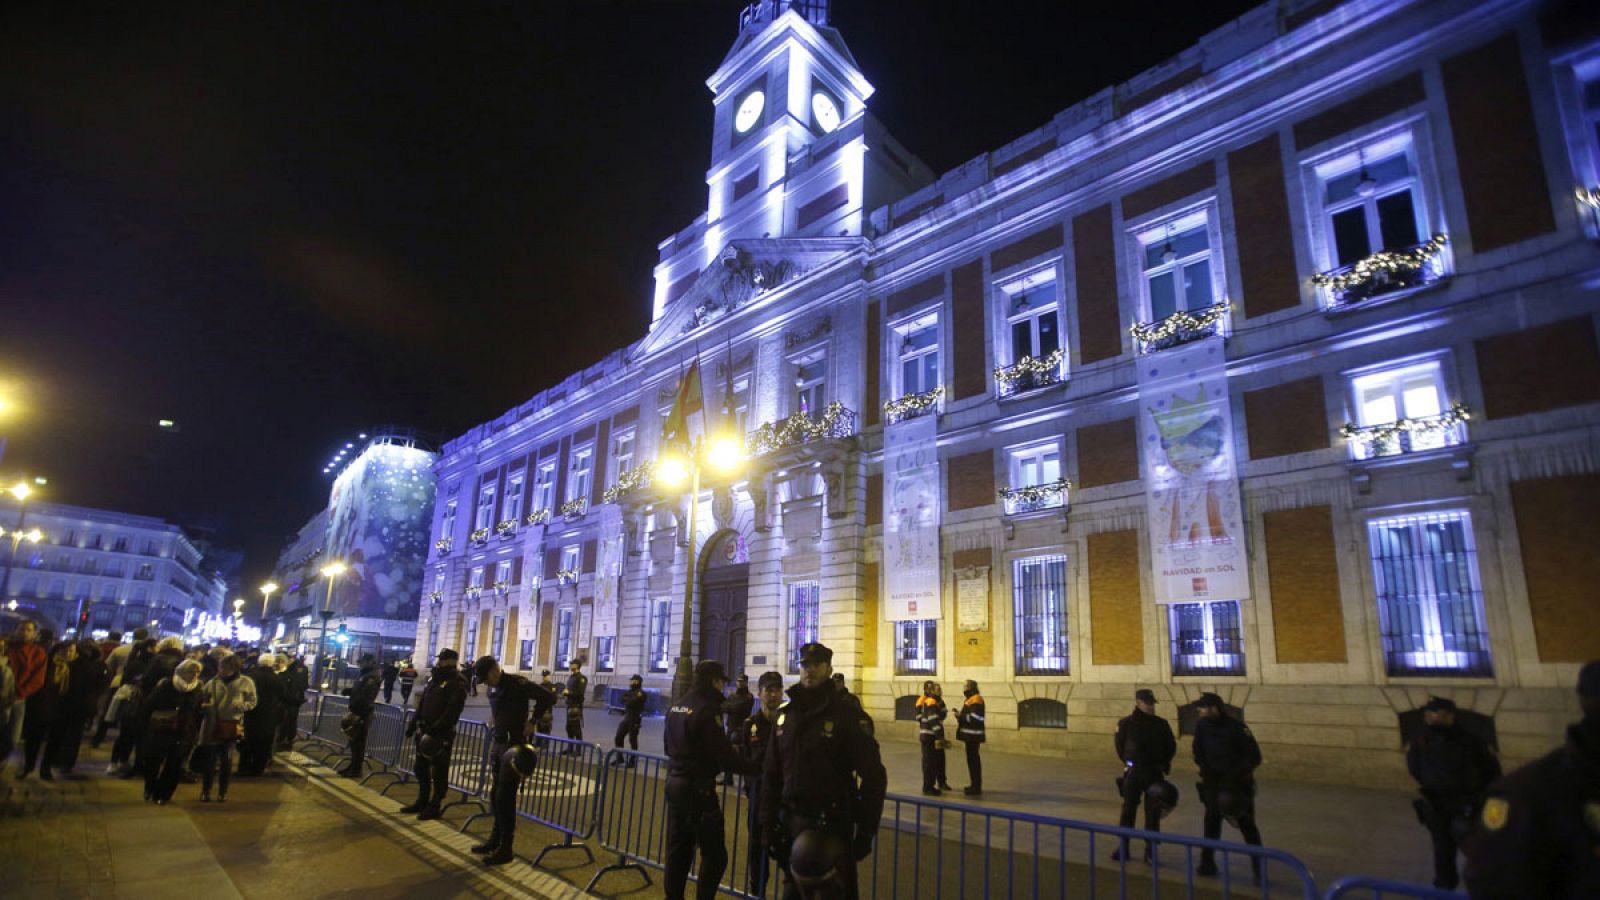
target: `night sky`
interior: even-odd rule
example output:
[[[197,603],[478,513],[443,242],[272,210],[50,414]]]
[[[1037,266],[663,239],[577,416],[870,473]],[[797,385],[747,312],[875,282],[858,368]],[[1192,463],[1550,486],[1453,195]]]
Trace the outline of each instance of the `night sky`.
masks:
[[[48,476],[47,499],[166,517],[246,552],[246,578],[264,577],[286,537],[325,503],[329,484],[320,469],[336,448],[377,422],[410,423],[443,440],[500,413],[645,333],[657,244],[704,211],[712,100],[704,84],[734,41],[741,2],[570,3],[101,4],[8,4],[0,16],[0,382],[25,409],[0,427],[8,441],[0,476]],[[1162,61],[1255,4],[1247,2],[902,2],[834,0],[833,20],[876,90],[868,108],[938,174],[1010,141],[1080,99]],[[157,418],[176,419],[181,432],[158,430]]]

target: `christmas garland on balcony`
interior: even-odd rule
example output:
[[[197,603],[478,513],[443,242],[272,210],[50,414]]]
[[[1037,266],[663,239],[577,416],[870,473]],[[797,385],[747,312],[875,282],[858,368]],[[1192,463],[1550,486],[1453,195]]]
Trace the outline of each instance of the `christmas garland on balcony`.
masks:
[[[1426,242],[1407,250],[1384,250],[1358,261],[1349,271],[1341,274],[1319,273],[1312,276],[1313,285],[1338,292],[1365,283],[1382,274],[1415,272],[1440,253],[1449,241],[1443,233],[1435,235]]]
[[[1070,480],[1063,478],[1055,481],[1037,485],[1017,488],[1001,488],[997,490],[997,496],[1002,500],[1009,500],[1028,504],[1037,503],[1068,492],[1072,486]]]
[[[801,411],[797,411],[777,423],[763,423],[752,436],[750,451],[753,456],[808,440],[826,437],[833,433],[847,412],[842,403],[835,401],[828,404],[822,417],[814,420]]]
[[[492,586],[492,590],[502,593],[507,592],[513,585],[507,581],[497,581]]]
[[[444,596],[443,591],[433,591],[428,594],[430,601],[434,602],[438,602],[442,600]]]
[[[1223,320],[1230,313],[1231,305],[1225,301],[1194,313],[1180,310],[1156,322],[1145,325],[1136,321],[1130,324],[1130,334],[1144,345],[1154,344],[1185,333],[1200,332]]]
[[[1394,422],[1365,426],[1347,423],[1341,427],[1341,435],[1348,440],[1359,440],[1372,445],[1387,443],[1404,434],[1426,434],[1445,431],[1470,420],[1470,411],[1464,404],[1455,404],[1447,411],[1435,416],[1398,419]]]
[[[1030,375],[1052,375],[1059,374],[1061,362],[1064,358],[1064,348],[1058,348],[1047,356],[1040,358],[1024,357],[1010,366],[994,368],[993,373],[997,383],[1008,385]]]
[[[550,511],[547,509],[539,509],[528,513],[524,520],[527,525],[538,525],[547,523],[550,518]]]
[[[578,580],[581,574],[581,570],[557,570],[556,575],[558,582],[563,585],[568,584],[575,584]]]
[[[434,547],[441,552],[448,552],[451,548],[453,544],[453,540],[450,538],[441,538],[435,542]]]
[[[516,519],[508,519],[497,523],[494,530],[498,534],[504,534],[513,531],[517,525]]]
[[[480,542],[487,539],[491,530],[487,527],[473,530],[469,535],[469,539],[474,542]]]
[[[602,499],[603,503],[615,503],[624,496],[631,492],[648,484],[650,479],[651,467],[650,463],[645,462],[621,474],[613,485],[602,493]]]
[[[1575,197],[1580,204],[1600,211],[1600,186],[1593,186],[1589,187],[1579,186],[1575,188]]]
[[[942,385],[929,391],[910,394],[883,403],[883,412],[887,418],[895,418],[935,407],[943,396],[944,390]]]
[[[569,518],[581,515],[586,512],[587,506],[587,501],[580,497],[562,504],[559,511],[562,516]]]

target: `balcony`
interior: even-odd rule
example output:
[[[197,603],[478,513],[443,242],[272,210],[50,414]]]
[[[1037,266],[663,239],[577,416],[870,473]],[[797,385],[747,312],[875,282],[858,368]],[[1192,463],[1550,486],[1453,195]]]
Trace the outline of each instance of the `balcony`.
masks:
[[[747,437],[746,445],[750,456],[757,457],[784,449],[826,440],[848,438],[856,433],[857,414],[836,401],[829,404],[820,418],[809,417],[803,412],[797,412],[775,423],[764,423]]]
[[[1061,383],[1064,379],[1064,366],[1065,354],[1063,349],[1059,348],[1043,358],[1024,357],[1010,366],[998,367],[993,370],[998,398],[1005,399]]]
[[[997,491],[997,495],[1004,505],[1005,516],[1020,515],[1054,509],[1060,509],[1066,506],[1070,483],[1066,478],[1038,485],[1013,488],[1002,488]]]
[[[444,593],[441,591],[433,591],[428,594],[428,598],[430,602],[435,603],[441,602],[444,598]]]
[[[495,526],[495,533],[503,539],[508,539],[515,536],[518,525],[518,519],[512,518],[498,522]]]
[[[446,537],[436,541],[434,545],[438,555],[443,556],[448,554],[451,550],[453,546],[453,538]]]
[[[885,424],[892,425],[928,414],[938,415],[944,391],[943,387],[937,387],[929,391],[908,394],[884,403],[883,408]]]
[[[551,517],[550,510],[546,508],[541,508],[528,513],[524,520],[527,525],[540,525],[548,523]]]
[[[629,469],[618,476],[616,482],[602,493],[602,503],[616,503],[630,493],[649,487],[651,483],[651,464],[647,462]]]
[[[1427,241],[1397,250],[1384,250],[1351,264],[1314,275],[1311,282],[1325,292],[1325,306],[1330,309],[1342,308],[1381,296],[1434,283],[1445,275],[1443,251],[1448,242],[1447,235],[1437,234]]]
[[[588,498],[580,497],[562,504],[558,512],[565,521],[572,521],[582,518],[588,510]]]
[[[1149,323],[1133,323],[1130,327],[1130,333],[1138,346],[1139,353],[1153,353],[1221,333],[1231,308],[1225,301],[1193,312],[1180,310],[1160,320]]]
[[[482,546],[488,539],[490,533],[490,529],[488,526],[476,529],[469,534],[469,539],[472,544],[476,546]]]
[[[1341,427],[1341,434],[1351,445],[1356,459],[1364,460],[1401,455],[1418,451],[1434,450],[1459,444],[1464,440],[1464,423],[1470,420],[1470,412],[1464,404],[1455,404],[1446,412],[1433,416],[1397,419],[1391,422],[1365,426],[1348,423]]]
[[[576,585],[581,575],[581,571],[577,569],[571,569],[569,570],[557,570],[556,575],[559,586]]]

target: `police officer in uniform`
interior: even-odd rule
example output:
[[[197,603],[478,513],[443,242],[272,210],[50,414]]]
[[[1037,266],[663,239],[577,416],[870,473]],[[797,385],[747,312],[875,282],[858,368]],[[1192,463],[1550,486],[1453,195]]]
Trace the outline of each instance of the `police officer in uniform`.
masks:
[[[1457,705],[1447,698],[1433,697],[1423,707],[1424,728],[1413,736],[1407,751],[1407,768],[1419,786],[1421,797],[1413,802],[1419,820],[1428,830],[1432,841],[1435,873],[1434,886],[1446,890],[1454,890],[1459,882],[1456,858],[1458,843],[1470,827],[1486,788],[1502,774],[1499,762],[1484,740],[1460,727],[1456,722]]]
[[[834,885],[828,889],[853,900],[858,894],[855,863],[870,854],[882,814],[887,778],[870,719],[852,695],[839,690],[832,682],[832,650],[815,641],[800,648],[801,682],[788,690],[789,699],[780,709],[768,748],[761,788],[762,828],[774,857],[785,867],[785,900],[800,897],[799,877],[813,883],[811,847],[838,847],[842,851],[829,858]],[[797,847],[807,849],[800,872],[790,867],[791,854]]]
[[[1467,860],[1465,883],[1471,897],[1497,900],[1526,897],[1583,898],[1600,897],[1600,659],[1585,664],[1579,673],[1578,690],[1583,719],[1569,727],[1565,746],[1513,772],[1490,787],[1474,830],[1462,844]]]
[[[631,741],[631,749],[636,751],[640,748],[638,739],[647,698],[642,688],[642,675],[636,674],[629,680],[629,689],[621,697],[623,716],[615,735],[614,746],[619,749],[623,748],[625,739]],[[637,758],[627,757],[625,765],[630,768],[635,767]],[[620,756],[615,764],[625,764]]]
[[[747,894],[758,897],[764,896],[769,874],[768,847],[761,830],[760,813],[761,783],[768,746],[779,709],[784,700],[782,674],[770,670],[759,677],[757,696],[759,705],[740,727],[736,749],[755,773],[743,779],[743,789],[747,799]]]
[[[358,681],[350,691],[348,710],[356,718],[348,734],[349,764],[337,773],[346,777],[359,778],[363,768],[366,745],[380,687],[380,679],[376,661],[367,656],[363,662]]]
[[[417,742],[414,767],[418,788],[418,798],[414,803],[401,808],[402,813],[417,813],[419,821],[441,818],[440,808],[448,789],[448,772],[456,726],[466,701],[466,683],[458,668],[459,655],[455,650],[446,648],[440,651],[430,676],[420,696],[416,714],[407,725],[406,737],[414,737]]]
[[[918,723],[922,776],[922,792],[926,795],[938,796],[941,789],[948,789],[945,772],[945,729],[944,722],[947,716],[947,708],[940,695],[939,686],[934,681],[924,681],[924,695],[918,698],[916,705],[916,719]]]
[[[736,690],[723,702],[723,712],[730,739],[737,743],[739,739],[739,732],[752,713],[755,707],[755,698],[749,690],[748,676],[741,672],[736,679]]]
[[[493,656],[482,656],[476,662],[473,669],[477,680],[489,686],[493,727],[490,758],[494,779],[490,800],[495,824],[487,841],[471,848],[474,853],[487,854],[485,864],[500,865],[512,861],[516,821],[516,796],[520,781],[508,773],[501,762],[507,750],[526,741],[533,731],[532,721],[555,704],[555,697],[552,692],[522,677],[504,672]]]
[[[543,735],[549,735],[553,733],[554,703],[536,720],[536,733]],[[551,693],[559,701],[561,694],[561,687],[551,680],[551,670],[542,668],[540,686]],[[540,746],[544,746],[541,741]]]
[[[969,773],[969,784],[964,790],[965,795],[982,795],[982,767],[979,748],[986,740],[985,704],[975,680],[966,680],[963,691],[964,701],[956,716],[958,725],[957,736],[965,745],[967,766]]]
[[[728,862],[722,813],[715,784],[719,773],[752,771],[734,752],[721,723],[723,693],[727,678],[720,661],[702,660],[695,668],[691,689],[669,708],[664,731],[665,752],[669,760],[666,784],[667,816],[664,892],[668,900],[682,900],[697,845],[701,853],[697,891],[698,900],[713,900]]]
[[[1176,752],[1176,741],[1168,721],[1155,714],[1156,697],[1150,689],[1136,690],[1136,706],[1133,712],[1119,721],[1114,738],[1115,749],[1125,768],[1122,776],[1117,779],[1123,802],[1119,826],[1133,828],[1141,802],[1144,807],[1144,830],[1159,832],[1161,809],[1147,794],[1149,787],[1164,781]],[[1129,845],[1125,839],[1111,857],[1115,860],[1126,859]],[[1152,851],[1147,841],[1143,859],[1150,861]]]
[[[1254,799],[1256,788],[1253,772],[1262,762],[1259,746],[1246,724],[1227,714],[1221,696],[1206,691],[1194,702],[1198,714],[1192,746],[1193,753],[1201,778],[1197,788],[1205,808],[1203,836],[1214,841],[1220,838],[1222,821],[1226,819],[1238,828],[1247,844],[1258,846],[1263,842],[1254,818]],[[1199,875],[1212,876],[1218,873],[1212,848],[1203,848],[1196,871]],[[1257,879],[1260,874],[1260,859],[1252,856],[1252,866]]]
[[[583,712],[588,680],[581,672],[583,662],[581,658],[573,658],[570,664],[571,673],[566,681],[565,696],[567,709],[566,724],[566,733],[568,738],[577,741],[583,741]],[[570,745],[562,751],[563,755],[576,755],[582,752],[578,746]]]

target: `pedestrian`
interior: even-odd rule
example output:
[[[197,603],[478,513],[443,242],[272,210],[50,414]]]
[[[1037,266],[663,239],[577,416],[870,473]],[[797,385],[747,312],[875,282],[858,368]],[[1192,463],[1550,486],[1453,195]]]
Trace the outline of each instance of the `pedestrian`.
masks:
[[[403,706],[408,705],[411,694],[418,677],[418,672],[411,660],[407,658],[398,675]],[[459,676],[459,668],[456,672]]]
[[[484,842],[471,848],[472,853],[486,854],[485,865],[501,865],[514,859],[514,838],[516,823],[516,796],[520,782],[500,763],[508,749],[526,742],[532,733],[533,721],[556,703],[555,693],[522,677],[504,672],[493,656],[482,656],[474,663],[475,678],[489,686],[493,729],[490,756],[495,779],[490,795],[494,823],[493,830]]]
[[[270,764],[283,706],[284,686],[275,670],[276,660],[274,654],[262,654],[243,675],[254,683],[257,703],[243,718],[244,733],[239,745],[238,775],[250,777],[262,775]]]
[[[839,690],[832,680],[832,649],[815,642],[800,647],[801,678],[787,693],[789,699],[780,709],[765,762],[761,788],[761,826],[765,844],[785,871],[785,898],[797,896],[804,880],[807,891],[828,890],[849,899],[858,896],[856,864],[870,855],[881,816],[888,779],[870,719],[853,695]],[[829,848],[815,868],[811,846]],[[818,878],[828,886],[815,886]]]
[[[367,740],[380,686],[380,677],[375,661],[365,657],[356,683],[350,690],[347,720],[347,728],[349,763],[337,773],[349,778],[359,778],[363,773]]]
[[[566,703],[566,734],[570,740],[579,742],[583,741],[583,716],[588,680],[580,671],[584,663],[581,657],[574,657],[570,663],[570,674],[566,682],[564,695]],[[562,750],[563,755],[578,755],[582,751],[578,745],[574,744]]]
[[[9,720],[11,709],[17,702],[16,679],[10,665],[7,641],[0,640],[0,770],[3,768],[14,747],[10,737]]]
[[[392,704],[392,695],[399,673],[399,669],[396,663],[392,660],[382,668],[382,690],[385,704]]]
[[[127,643],[121,643],[121,632],[112,632],[111,636],[117,639],[117,643],[104,658],[109,679],[109,688],[105,695],[107,700],[98,711],[98,720],[90,746],[97,749],[104,740],[110,727],[117,725],[118,721],[111,713],[111,703],[124,682],[124,672],[126,665],[135,646],[143,642],[148,636],[147,630],[143,628],[134,629],[132,640]]]
[[[737,736],[754,709],[755,699],[749,688],[748,675],[740,672],[736,680],[736,689],[723,703],[722,710],[726,730],[732,740],[737,740]]]
[[[1226,820],[1237,828],[1248,845],[1262,846],[1261,834],[1255,820],[1256,783],[1253,772],[1263,762],[1259,746],[1246,724],[1228,714],[1221,697],[1215,693],[1204,692],[1193,702],[1198,714],[1192,744],[1192,752],[1201,777],[1197,789],[1205,809],[1203,824],[1205,839],[1220,840],[1222,822]],[[1203,848],[1195,874],[1214,877],[1218,872],[1213,848]],[[1258,881],[1261,874],[1261,858],[1251,855],[1252,872]]]
[[[196,762],[201,768],[202,802],[209,802],[214,780],[218,789],[217,802],[226,802],[232,772],[234,748],[242,736],[244,715],[257,705],[254,681],[243,676],[241,658],[232,654],[218,658],[218,675],[201,686],[201,704],[205,711],[200,734],[201,751]]]
[[[147,723],[144,739],[145,746],[141,755],[144,762],[145,800],[162,806],[170,801],[180,780],[184,763],[197,738],[202,718],[200,683],[201,664],[195,660],[185,660],[175,668],[173,677],[160,680],[146,700],[142,715]]]
[[[1116,780],[1123,800],[1119,826],[1132,829],[1141,803],[1144,808],[1144,831],[1159,832],[1162,808],[1149,794],[1149,788],[1164,782],[1176,752],[1176,740],[1168,722],[1155,714],[1156,697],[1150,689],[1138,689],[1135,694],[1136,706],[1130,715],[1119,720],[1114,739],[1115,749],[1124,766],[1123,774]],[[1111,856],[1114,861],[1128,858],[1128,841],[1125,837]],[[1152,852],[1147,839],[1144,852],[1145,861],[1151,861]]]
[[[916,719],[918,723],[922,776],[922,790],[925,795],[938,796],[942,790],[949,790],[944,772],[945,752],[945,729],[944,722],[947,716],[947,708],[940,695],[939,685],[931,680],[923,683],[923,693],[916,701]]]
[[[977,683],[970,679],[965,682],[963,689],[963,704],[956,714],[958,739],[965,745],[966,761],[969,774],[969,785],[964,788],[963,793],[972,796],[981,795],[983,790],[982,766],[979,747],[986,741],[986,707]]]
[[[37,624],[30,620],[23,620],[15,629],[7,644],[7,656],[15,685],[15,698],[5,712],[5,719],[0,721],[0,728],[4,728],[5,736],[0,743],[8,752],[0,756],[0,764],[4,763],[12,750],[24,743],[23,733],[28,703],[32,696],[43,688],[48,664],[46,648],[39,644]]]
[[[284,751],[291,750],[298,726],[300,710],[307,701],[307,692],[309,688],[309,672],[302,658],[294,656],[280,675],[282,690],[283,713],[278,732],[277,748]]]
[[[728,679],[720,661],[704,659],[696,665],[690,690],[669,707],[664,730],[665,753],[668,758],[666,786],[666,817],[664,895],[669,900],[682,900],[697,847],[700,855],[696,895],[699,900],[712,900],[718,895],[720,882],[728,861],[722,814],[715,781],[722,772],[753,772],[757,769],[735,754],[722,725],[723,693]]]
[[[1473,900],[1511,900],[1524,897],[1585,898],[1600,897],[1600,660],[1593,660],[1580,669],[1577,688],[1583,719],[1568,728],[1564,746],[1506,776],[1490,786],[1477,821],[1462,846],[1467,859],[1464,883]]]
[[[466,700],[466,684],[458,669],[459,655],[455,650],[447,648],[440,651],[420,697],[416,714],[407,725],[406,736],[416,740],[416,760],[414,771],[417,779],[418,797],[414,803],[401,808],[402,813],[415,813],[420,821],[438,819],[442,816],[441,807],[449,786],[449,769],[457,723],[463,711]]]
[[[1446,697],[1431,697],[1422,708],[1424,727],[1412,736],[1407,749],[1407,768],[1418,784],[1420,796],[1412,802],[1419,821],[1429,832],[1433,850],[1434,872],[1433,887],[1453,891],[1459,883],[1457,860],[1458,843],[1466,834],[1479,811],[1486,789],[1502,774],[1499,762],[1484,740],[1457,724],[1457,705]]]
[[[536,724],[536,732],[541,735],[549,735],[553,733],[554,703],[538,717]],[[540,686],[551,693],[559,701],[561,694],[561,687],[553,682],[551,670],[542,668]],[[543,746],[542,740],[539,745]]]
[[[69,687],[62,699],[47,745],[46,754],[61,775],[70,777],[77,763],[86,727],[90,722],[109,681],[97,642],[87,638],[77,641],[76,655],[70,664]]]
[[[111,656],[122,645],[122,631],[111,631],[107,636],[106,640],[99,642],[97,646],[100,651],[100,660],[106,667],[107,688],[100,692],[97,703],[89,723],[93,728],[91,743],[91,748],[98,748],[103,740],[106,730],[105,714],[117,685],[112,682],[117,673],[111,669]]]
[[[466,677],[469,696],[476,697],[478,694],[478,687],[479,681],[475,671],[468,672]]]
[[[734,747],[752,770],[742,780],[747,805],[746,816],[746,857],[747,893],[754,897],[765,897],[770,871],[768,846],[761,829],[761,790],[768,749],[779,709],[784,701],[782,675],[775,671],[768,671],[759,677],[757,695],[759,705],[741,728]]]
[[[155,653],[143,669],[139,677],[140,689],[143,694],[147,694],[161,679],[170,677],[178,664],[185,658],[182,638],[174,635],[162,638],[155,644]]]
[[[638,739],[647,698],[642,688],[642,675],[636,674],[630,678],[628,690],[621,697],[623,716],[615,735],[614,748],[623,749],[625,739],[631,740],[631,749],[635,751],[639,749]],[[636,767],[636,758],[631,756],[627,757],[625,763],[620,754],[614,764],[625,765],[630,768]]]
[[[76,643],[63,641],[51,647],[44,670],[42,686],[28,697],[23,729],[24,765],[17,775],[19,780],[27,777],[37,765],[42,780],[53,781],[52,756],[48,753],[40,760],[40,751],[49,743],[63,700],[70,686],[71,663],[76,656],[77,648]]]
[[[143,695],[140,686],[145,672],[153,660],[157,643],[155,639],[146,638],[133,645],[122,672],[122,683],[113,699],[117,720],[118,736],[113,744],[106,774],[129,778],[136,774],[132,761],[136,755],[140,736],[139,728],[141,722],[140,709]]]

